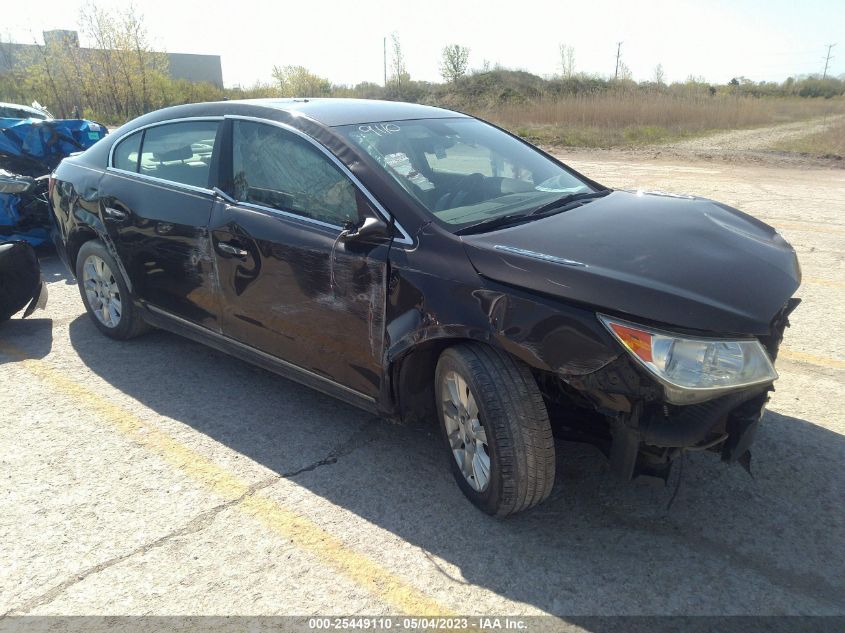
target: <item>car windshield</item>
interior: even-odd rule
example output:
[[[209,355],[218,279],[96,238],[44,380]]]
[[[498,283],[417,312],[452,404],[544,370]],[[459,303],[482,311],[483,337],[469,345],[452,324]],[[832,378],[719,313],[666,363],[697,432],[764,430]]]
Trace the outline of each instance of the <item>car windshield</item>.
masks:
[[[592,187],[536,150],[492,126],[473,118],[454,118],[383,122],[343,126],[337,129],[356,145],[363,149],[376,165],[388,174],[439,221],[453,230],[501,218],[527,214],[564,196],[593,192]]]
[[[46,115],[37,111],[36,110],[22,107],[17,107],[10,105],[0,105],[0,118],[25,119],[46,120]]]

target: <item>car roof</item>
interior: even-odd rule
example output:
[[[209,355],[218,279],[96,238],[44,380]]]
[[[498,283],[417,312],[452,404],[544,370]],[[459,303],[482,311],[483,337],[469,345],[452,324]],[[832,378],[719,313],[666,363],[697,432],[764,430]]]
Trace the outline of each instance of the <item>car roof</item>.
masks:
[[[266,98],[224,102],[231,104],[254,105],[304,115],[327,127],[388,121],[434,118],[445,118],[466,117],[464,114],[431,106],[410,103],[352,98]]]
[[[221,118],[228,115],[252,117],[279,121],[294,127],[328,146],[341,137],[330,128],[338,126],[421,119],[472,118],[465,114],[436,107],[400,102],[345,98],[269,98],[265,99],[231,100],[177,105],[150,112],[126,123],[109,134],[106,141],[97,143],[82,154],[77,160],[94,166],[105,164],[112,147],[125,136],[146,127],[184,119],[201,118]]]
[[[36,114],[43,116],[47,116],[47,113],[39,110],[35,108],[21,104],[4,102],[0,102],[0,107],[12,108],[21,110],[25,112]]]

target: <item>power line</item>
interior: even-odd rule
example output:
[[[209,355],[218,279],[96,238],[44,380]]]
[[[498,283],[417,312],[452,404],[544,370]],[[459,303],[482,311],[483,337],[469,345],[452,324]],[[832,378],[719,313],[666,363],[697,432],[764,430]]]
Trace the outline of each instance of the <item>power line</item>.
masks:
[[[831,51],[834,46],[836,46],[836,43],[832,43],[827,45],[827,54],[825,60],[825,65],[822,80],[826,79],[826,76],[828,71],[830,60],[834,58],[831,55]]]

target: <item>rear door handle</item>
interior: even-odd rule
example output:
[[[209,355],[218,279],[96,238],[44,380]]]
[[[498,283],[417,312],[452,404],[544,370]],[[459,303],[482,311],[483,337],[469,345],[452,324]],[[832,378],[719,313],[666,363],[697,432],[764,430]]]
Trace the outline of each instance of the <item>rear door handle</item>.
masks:
[[[127,213],[113,207],[105,206],[104,211],[106,215],[112,218],[121,220],[127,218]]]
[[[248,251],[247,251],[229,243],[221,242],[218,243],[218,247],[222,252],[241,258],[248,256]]]

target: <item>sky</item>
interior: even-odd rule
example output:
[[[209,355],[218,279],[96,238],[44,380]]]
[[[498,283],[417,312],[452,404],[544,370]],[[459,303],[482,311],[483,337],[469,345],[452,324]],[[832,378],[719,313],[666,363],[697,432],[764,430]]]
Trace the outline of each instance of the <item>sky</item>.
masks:
[[[758,81],[779,81],[796,74],[822,73],[827,44],[834,43],[829,75],[845,74],[845,0],[673,0],[543,0],[425,0],[418,2],[359,0],[266,1],[150,0],[135,3],[155,47],[170,52],[220,54],[226,86],[270,82],[273,65],[302,65],[338,84],[383,81],[383,39],[397,33],[412,79],[438,81],[441,48],[454,42],[470,48],[469,68],[480,68],[485,61],[548,76],[559,72],[559,43],[574,47],[576,71],[613,75],[618,42],[622,42],[621,57],[637,81],[653,78],[655,65],[662,64],[667,81],[683,80],[692,75],[720,84],[740,75]],[[41,30],[76,28],[82,0],[42,0],[16,15],[6,10],[0,36],[20,42],[42,41]],[[126,8],[126,0],[98,0],[102,7]]]

